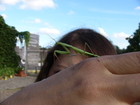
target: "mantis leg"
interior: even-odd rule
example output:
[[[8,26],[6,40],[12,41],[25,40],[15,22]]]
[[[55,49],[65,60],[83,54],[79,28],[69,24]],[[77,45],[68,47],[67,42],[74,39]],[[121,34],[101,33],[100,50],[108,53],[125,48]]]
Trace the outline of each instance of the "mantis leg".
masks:
[[[69,49],[65,47],[65,46],[61,44],[61,45],[66,51],[55,50],[54,53],[54,55],[58,58],[56,53],[61,54],[70,54],[70,53]],[[59,44],[58,42],[57,44]]]
[[[54,54],[59,61],[59,58],[58,58],[56,53],[63,54],[70,54],[70,52],[68,48],[64,45],[63,46],[61,42],[61,45],[66,51],[55,50],[54,53]],[[71,56],[77,55],[75,54],[71,54],[73,55],[68,55],[69,58],[68,58],[67,62],[68,60],[67,64],[68,62],[68,65],[72,65],[72,60]]]
[[[87,46],[89,50],[90,50],[92,54],[94,54],[93,51],[87,43],[85,42],[84,48],[84,52],[86,50],[86,46]]]
[[[85,55],[93,57],[99,57],[99,55],[95,55],[93,52],[93,51],[87,43],[85,43],[84,50],[84,51],[80,53],[84,56]],[[91,52],[92,53],[86,52],[86,45],[88,48]]]

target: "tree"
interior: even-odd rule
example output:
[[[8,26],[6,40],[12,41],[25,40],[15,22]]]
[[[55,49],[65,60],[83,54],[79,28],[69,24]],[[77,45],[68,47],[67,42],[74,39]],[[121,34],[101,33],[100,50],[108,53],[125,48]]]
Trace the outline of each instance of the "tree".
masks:
[[[25,40],[26,46],[28,46],[30,39],[30,33],[27,31],[23,31],[25,32],[18,32],[18,38],[19,38],[21,43],[23,43],[23,38]]]
[[[2,16],[0,16],[0,68],[9,67],[13,67],[11,68],[16,67],[17,67],[19,62],[19,58],[20,60],[19,56],[17,56],[15,51],[14,48],[15,48],[17,39],[15,38],[18,36],[18,32],[15,28],[15,27],[8,26],[5,22]]]
[[[140,24],[139,22],[139,27],[136,31],[135,33],[134,31],[134,35],[130,35],[132,36],[126,38],[126,41],[127,39],[130,45],[128,45],[126,50],[127,52],[131,52],[140,51]]]
[[[20,58],[16,53],[15,50],[17,39],[18,36],[21,41],[22,44],[22,39],[25,39],[26,45],[28,45],[30,38],[30,33],[27,31],[22,32],[18,32],[15,28],[15,27],[7,25],[4,20],[2,16],[0,16],[0,69],[3,68],[7,67],[14,68],[15,68],[19,66]]]
[[[126,49],[122,48],[124,49],[120,49],[117,45],[115,47],[117,54],[121,54],[126,52]]]

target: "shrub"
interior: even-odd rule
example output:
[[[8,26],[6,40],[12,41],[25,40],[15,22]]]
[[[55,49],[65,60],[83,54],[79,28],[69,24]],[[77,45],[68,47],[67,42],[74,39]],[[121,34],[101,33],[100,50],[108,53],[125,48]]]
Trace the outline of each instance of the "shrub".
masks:
[[[15,73],[15,68],[12,68],[7,67],[0,69],[0,79],[8,80],[6,79],[11,78],[12,78]]]

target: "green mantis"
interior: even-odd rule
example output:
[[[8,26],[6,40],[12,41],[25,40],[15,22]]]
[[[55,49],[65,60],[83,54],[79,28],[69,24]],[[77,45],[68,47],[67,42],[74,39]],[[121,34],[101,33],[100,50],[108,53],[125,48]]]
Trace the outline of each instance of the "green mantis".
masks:
[[[79,53],[84,56],[85,55],[93,57],[99,57],[99,55],[96,55],[92,53],[90,53],[80,49],[68,44],[60,42],[56,42],[56,45],[61,45],[66,51],[55,50],[54,53],[55,57],[56,55],[56,53],[63,54],[70,54],[70,52],[68,48],[70,48],[76,52],[77,53]]]
[[[68,49],[71,49],[75,51],[77,53],[79,53],[84,56],[85,55],[93,57],[99,57],[99,55],[96,55],[92,53],[87,52],[78,48],[68,44],[60,42],[56,42],[51,36],[47,34],[47,35],[53,39],[56,43],[56,45],[61,45],[66,51],[55,50],[54,53],[55,56],[57,57],[56,53],[63,54],[70,54],[70,50]],[[88,47],[89,47],[89,46],[88,45]]]

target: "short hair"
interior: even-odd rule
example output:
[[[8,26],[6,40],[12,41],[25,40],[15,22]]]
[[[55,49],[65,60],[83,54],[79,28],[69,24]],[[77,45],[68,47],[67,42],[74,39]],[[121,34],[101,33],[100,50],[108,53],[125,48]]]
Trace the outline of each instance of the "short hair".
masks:
[[[82,45],[84,46],[86,42],[90,48],[91,49],[92,49],[93,53],[100,56],[107,55],[113,55],[117,54],[115,49],[114,47],[108,39],[107,39],[102,35],[91,29],[77,29],[75,30],[70,32],[63,36],[58,42],[60,42],[68,44],[74,46],[78,44],[78,45]],[[36,82],[41,80],[47,78],[49,73],[50,69],[52,66],[55,60],[54,53],[55,50],[65,51],[65,49],[60,45],[54,45],[48,52],[47,56],[42,67],[40,72],[36,80]],[[91,51],[92,50],[86,49],[86,51],[92,53]],[[57,56],[61,55],[57,53]]]

